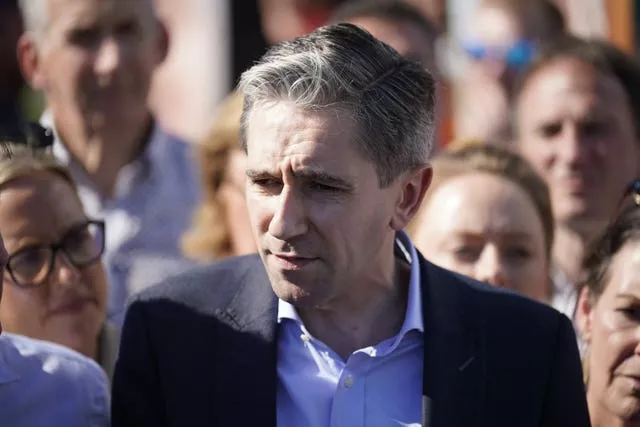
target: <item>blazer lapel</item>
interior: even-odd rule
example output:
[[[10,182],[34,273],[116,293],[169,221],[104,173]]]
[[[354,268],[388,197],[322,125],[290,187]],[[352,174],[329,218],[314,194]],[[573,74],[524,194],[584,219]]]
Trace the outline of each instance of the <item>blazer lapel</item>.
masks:
[[[423,427],[469,427],[483,425],[483,412],[485,393],[485,356],[484,329],[481,316],[477,312],[477,303],[469,300],[470,295],[453,273],[444,270],[429,263],[421,257],[421,270],[424,325],[425,329],[424,340]]]
[[[217,331],[216,342],[225,349],[216,352],[217,362],[216,382],[217,386],[216,399],[212,404],[216,406],[219,417],[215,425],[247,425],[276,426],[277,348],[277,299],[273,293],[265,271],[261,261],[257,258],[256,264],[247,274],[241,286],[226,310],[217,313],[218,318],[223,322]]]

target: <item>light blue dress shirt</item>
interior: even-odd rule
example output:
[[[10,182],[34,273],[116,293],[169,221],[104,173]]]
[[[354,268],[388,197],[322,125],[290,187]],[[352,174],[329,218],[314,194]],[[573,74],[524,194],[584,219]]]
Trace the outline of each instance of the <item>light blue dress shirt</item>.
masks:
[[[42,124],[54,130],[55,138],[53,150],[56,157],[68,166],[78,185],[78,192],[88,216],[106,220],[106,247],[103,259],[109,280],[108,321],[118,327],[122,326],[126,302],[130,296],[164,279],[193,267],[195,263],[185,260],[180,249],[180,240],[183,233],[191,224],[194,210],[200,200],[201,194],[198,168],[194,161],[190,144],[175,137],[155,126],[146,150],[140,157],[120,171],[116,181],[115,196],[110,199],[104,198],[91,183],[81,167],[71,159],[70,155],[58,137],[50,113],[46,113],[41,120]]]
[[[109,427],[109,390],[105,374],[95,362],[69,349],[53,344],[3,332],[0,336],[0,425],[8,427],[36,427],[53,426],[76,427]]]
[[[357,350],[345,361],[322,342],[309,334],[292,305],[280,299],[278,309],[279,334],[277,371],[278,375],[277,406],[278,427],[347,427],[365,427],[420,426],[422,409],[423,359],[424,353],[422,307],[419,264],[416,250],[405,233],[399,233],[396,242],[397,246],[411,264],[408,304],[403,325],[397,335],[374,346]]]

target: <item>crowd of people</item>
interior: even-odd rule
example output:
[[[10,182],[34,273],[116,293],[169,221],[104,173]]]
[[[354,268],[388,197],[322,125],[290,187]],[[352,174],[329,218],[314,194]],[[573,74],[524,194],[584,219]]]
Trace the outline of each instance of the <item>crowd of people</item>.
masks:
[[[262,1],[264,33],[272,46],[244,74],[218,109],[204,140],[188,140],[167,131],[149,99],[156,71],[166,58],[172,38],[150,0],[17,0],[0,3],[0,19],[10,24],[0,46],[5,63],[0,69],[0,285],[0,424],[10,426],[395,426],[640,426],[640,269],[640,61],[605,40],[583,38],[568,31],[562,11],[551,0],[479,0],[469,38],[459,42],[468,70],[454,82],[446,72],[440,41],[447,30],[409,0],[291,0],[296,23],[273,23],[267,10],[282,18],[284,2]],[[38,122],[28,120],[20,105],[22,79],[47,105]],[[451,139],[443,119],[453,113],[455,138]]]

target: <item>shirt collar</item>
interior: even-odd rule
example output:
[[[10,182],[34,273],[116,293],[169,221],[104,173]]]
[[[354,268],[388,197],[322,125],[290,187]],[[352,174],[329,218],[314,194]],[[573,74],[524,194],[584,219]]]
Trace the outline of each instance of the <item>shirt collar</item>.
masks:
[[[156,122],[154,122],[149,142],[143,153],[133,162],[122,169],[120,175],[129,175],[127,176],[142,174],[148,175],[154,172],[154,168],[162,164],[163,156],[166,151],[163,147],[167,142],[168,138],[167,134],[163,132]],[[56,128],[52,112],[46,109],[40,120],[41,125],[52,130],[54,135],[53,152],[54,156],[61,162],[69,167],[73,172],[75,178],[80,180],[83,185],[90,185],[81,167],[72,161],[70,154],[62,142]],[[121,187],[120,183],[116,183],[116,188]],[[119,175],[118,181],[123,181]],[[116,195],[121,191],[116,190]]]
[[[407,308],[404,321],[398,336],[401,337],[412,330],[416,330],[420,332],[424,332],[424,327],[422,313],[422,307],[420,269],[420,264],[416,249],[408,236],[404,231],[397,232],[395,243],[396,254],[405,258],[411,265]],[[278,311],[277,318],[279,323],[284,319],[290,319],[301,325],[303,324],[294,306],[280,298],[278,301]]]

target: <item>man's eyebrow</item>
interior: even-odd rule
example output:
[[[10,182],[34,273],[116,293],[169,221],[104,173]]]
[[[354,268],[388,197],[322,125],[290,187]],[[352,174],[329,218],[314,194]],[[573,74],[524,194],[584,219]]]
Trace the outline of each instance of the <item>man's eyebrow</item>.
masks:
[[[624,292],[616,295],[615,298],[617,300],[631,300],[635,302],[640,300],[640,295],[630,292]]]
[[[347,180],[343,178],[332,175],[320,170],[306,169],[295,172],[295,175],[309,181],[313,181],[328,185],[339,187],[350,190],[354,187],[352,183]]]
[[[296,177],[309,181],[313,181],[328,185],[339,187],[348,190],[353,190],[355,185],[343,178],[335,176],[320,170],[308,169],[303,169],[295,172]],[[246,169],[246,176],[250,179],[254,180],[268,178],[274,178],[276,175],[266,170],[250,169]]]
[[[251,179],[272,178],[274,175],[265,170],[248,169],[247,168],[245,173],[248,178]]]

